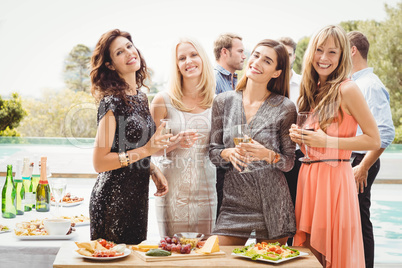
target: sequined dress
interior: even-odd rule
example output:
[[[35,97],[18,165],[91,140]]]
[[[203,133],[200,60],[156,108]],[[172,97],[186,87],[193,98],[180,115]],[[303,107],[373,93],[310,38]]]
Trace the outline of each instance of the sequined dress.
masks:
[[[216,211],[217,201],[215,183],[216,185],[216,168],[211,162],[208,157],[211,110],[210,108],[198,114],[189,113],[180,111],[171,105],[170,98],[166,92],[161,92],[167,108],[167,118],[171,120],[172,135],[174,135],[189,128],[196,123],[198,132],[203,135],[191,149],[187,149],[177,148],[167,154],[167,157],[174,162],[166,166],[157,163],[159,159],[156,157],[154,163],[158,165],[168,182],[169,192],[164,197],[156,197],[156,214],[158,222],[160,236],[172,236],[176,233],[183,232],[200,232],[207,236],[211,234],[216,218]]]
[[[275,239],[293,235],[296,230],[294,208],[285,177],[283,173],[290,170],[294,163],[295,144],[291,140],[289,136],[289,128],[296,120],[296,106],[287,98],[271,93],[248,124],[252,130],[251,137],[265,147],[280,154],[280,161],[275,164],[269,164],[264,161],[255,161],[249,164],[250,173],[239,173],[232,165],[220,156],[222,149],[235,147],[231,130],[234,125],[245,123],[246,119],[242,105],[242,92],[231,91],[218,94],[213,103],[211,138],[209,153],[212,162],[218,166],[230,166],[225,176],[222,205],[213,234],[248,238],[254,229],[257,239]]]
[[[126,167],[100,173],[93,188],[90,201],[90,231],[92,240],[102,238],[118,243],[137,244],[146,239],[147,232],[148,212],[148,200],[150,176],[150,157],[147,157]],[[147,95],[137,90],[138,95],[128,96],[128,97],[133,106],[132,110],[122,99],[114,96],[107,96],[102,99],[99,106],[97,119],[98,123],[107,112],[111,109],[116,119],[116,130],[113,145],[111,149],[112,152],[121,152],[144,146],[152,136],[155,130],[155,125],[149,111]]]

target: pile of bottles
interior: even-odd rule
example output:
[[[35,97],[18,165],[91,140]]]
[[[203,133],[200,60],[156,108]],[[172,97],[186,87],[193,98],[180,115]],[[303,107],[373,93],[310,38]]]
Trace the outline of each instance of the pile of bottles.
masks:
[[[34,209],[39,212],[46,212],[50,210],[50,189],[47,177],[47,157],[41,157],[40,163],[37,158],[35,161],[30,163],[29,158],[24,158],[23,163],[19,159],[15,166],[15,174],[13,179],[13,165],[7,165],[7,173],[5,183],[2,190],[2,218],[14,218],[18,215],[22,215],[26,212],[32,211]]]

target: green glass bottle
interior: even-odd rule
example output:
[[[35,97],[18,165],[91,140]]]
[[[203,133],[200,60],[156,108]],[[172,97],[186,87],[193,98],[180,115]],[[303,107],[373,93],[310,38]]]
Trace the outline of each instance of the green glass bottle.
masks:
[[[22,174],[21,170],[22,162],[21,160],[17,160],[14,179],[14,184],[16,191],[16,205],[17,215],[24,215],[25,197],[25,190],[23,185]]]
[[[16,196],[16,191],[14,185],[12,173],[12,165],[7,165],[7,173],[6,180],[4,186],[2,190],[2,217],[7,218],[15,218],[17,213],[15,204]]]
[[[30,168],[32,171],[31,180],[33,192],[33,206],[31,207],[35,208],[35,205],[36,191],[40,177],[40,163],[39,159],[37,155],[34,155],[34,159],[32,163],[31,164]]]
[[[32,210],[32,206],[35,200],[35,196],[33,194],[31,175],[30,167],[29,158],[25,157],[23,163],[22,178],[24,187],[25,195],[25,201],[24,212],[28,212]]]
[[[48,183],[47,176],[46,167],[47,157],[41,157],[41,169],[40,178],[36,191],[36,206],[35,204],[36,211],[41,212],[48,212],[50,209],[50,187]]]

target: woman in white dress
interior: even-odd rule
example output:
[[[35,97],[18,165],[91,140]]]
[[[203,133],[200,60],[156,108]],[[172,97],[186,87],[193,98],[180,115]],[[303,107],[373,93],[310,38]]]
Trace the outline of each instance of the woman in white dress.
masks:
[[[156,198],[156,212],[160,236],[172,236],[176,233],[183,232],[200,232],[209,237],[215,224],[217,200],[215,187],[216,181],[216,169],[209,159],[208,155],[209,137],[211,126],[211,110],[215,89],[215,80],[212,66],[204,50],[197,41],[185,38],[176,43],[173,50],[172,73],[168,90],[157,94],[151,103],[151,114],[158,128],[161,119],[170,119],[170,126],[174,135],[171,139],[172,143],[166,150],[168,159],[172,161],[169,165],[157,163],[168,181],[169,191],[167,195]],[[155,158],[153,162],[159,162]]]

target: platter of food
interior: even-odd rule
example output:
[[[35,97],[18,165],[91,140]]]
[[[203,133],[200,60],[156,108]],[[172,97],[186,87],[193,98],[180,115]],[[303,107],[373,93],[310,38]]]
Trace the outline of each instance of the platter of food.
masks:
[[[263,243],[251,244],[248,246],[243,247],[234,249],[231,255],[243,258],[254,260],[267,262],[274,263],[279,263],[291,260],[300,257],[309,255],[308,253],[302,252],[283,245],[282,246],[278,243],[268,243],[261,242]]]
[[[41,235],[30,235],[32,236],[24,235],[18,235],[14,234],[14,237],[18,239],[19,240],[69,240],[74,238],[78,235],[77,234],[76,232],[72,232],[72,233],[64,235],[49,235],[45,234]]]
[[[75,253],[81,257],[88,259],[100,261],[108,261],[116,259],[123,258],[131,254],[131,250],[127,248],[125,248],[123,254],[121,255],[114,255],[117,254],[112,252],[114,251],[108,251],[108,250],[101,252],[103,251],[98,251],[99,256],[93,257],[95,256],[90,256],[80,255],[79,253]]]
[[[184,233],[180,236],[176,235],[172,237],[166,237],[159,242],[159,244],[152,245],[147,243],[142,243],[131,247],[135,255],[144,261],[148,262],[157,261],[189,260],[191,259],[225,257],[226,253],[219,249],[219,241],[217,236],[211,236],[205,241],[197,241],[202,235],[189,235],[189,233]]]
[[[76,227],[81,226],[89,225],[90,223],[90,218],[81,214],[82,215],[76,216],[62,216],[59,218],[66,219],[70,219],[71,221]]]
[[[61,203],[60,204],[61,206],[66,207],[76,206],[81,204],[84,202],[84,198],[73,195],[71,193],[67,193],[63,198]],[[55,206],[56,204],[54,197],[52,195],[51,200],[51,205]]]
[[[131,250],[124,244],[120,244],[116,245],[114,242],[108,241],[104,239],[100,239],[87,242],[75,242],[78,248],[75,252],[80,257],[93,260],[102,261],[107,261],[125,257],[131,254]]]
[[[15,225],[14,234],[18,239],[23,240],[30,240],[35,239],[39,240],[52,239],[50,240],[59,239],[70,239],[74,237],[69,235],[73,233],[74,233],[75,229],[74,227],[74,223],[71,223],[71,226],[69,230],[66,235],[58,236],[50,236],[46,231],[44,225],[44,220],[46,219],[34,219],[34,220],[23,222],[18,223]]]
[[[0,223],[0,234],[3,233],[11,232],[11,231],[8,226],[2,225]]]

